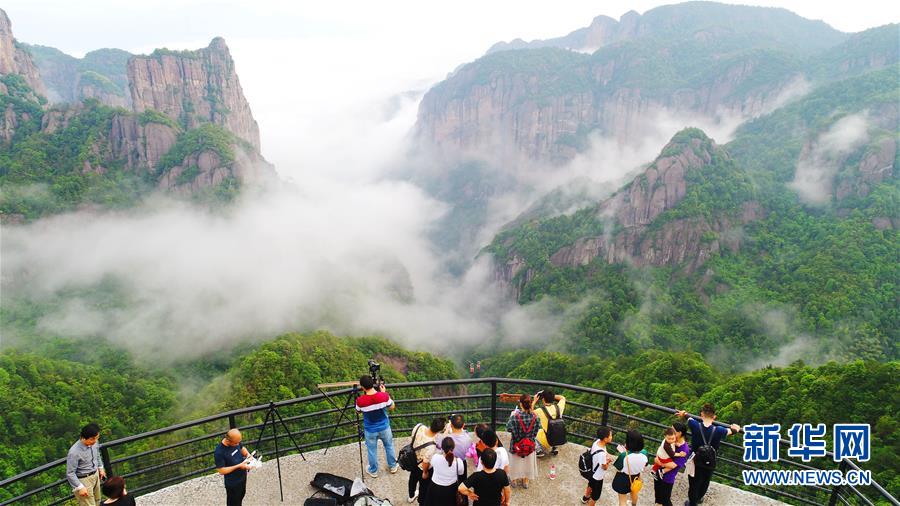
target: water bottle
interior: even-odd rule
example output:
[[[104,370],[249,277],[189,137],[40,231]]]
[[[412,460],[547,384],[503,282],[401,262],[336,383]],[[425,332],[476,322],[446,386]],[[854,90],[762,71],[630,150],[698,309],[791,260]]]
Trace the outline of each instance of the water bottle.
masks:
[[[555,480],[557,476],[557,470],[555,464],[551,464],[550,467],[549,473],[549,477],[551,480]]]

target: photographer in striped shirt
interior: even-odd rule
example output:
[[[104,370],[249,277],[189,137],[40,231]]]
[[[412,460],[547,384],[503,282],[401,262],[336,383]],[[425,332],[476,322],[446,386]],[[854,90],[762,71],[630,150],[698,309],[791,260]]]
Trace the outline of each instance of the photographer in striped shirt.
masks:
[[[399,468],[393,446],[393,439],[387,411],[395,408],[394,402],[386,391],[383,384],[376,387],[374,379],[369,375],[362,375],[359,382],[365,393],[356,399],[356,409],[363,414],[363,425],[368,456],[368,467],[367,472],[372,478],[377,478],[378,465],[377,460],[377,450],[378,440],[382,441],[386,455],[387,464],[391,473],[396,473]]]

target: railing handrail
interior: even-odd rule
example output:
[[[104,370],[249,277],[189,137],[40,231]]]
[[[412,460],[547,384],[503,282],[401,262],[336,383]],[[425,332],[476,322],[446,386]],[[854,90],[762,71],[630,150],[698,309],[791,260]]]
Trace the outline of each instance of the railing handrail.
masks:
[[[603,396],[605,400],[603,409],[592,405],[593,410],[615,412],[609,408],[609,399],[619,400],[643,408],[665,413],[676,414],[676,409],[606,390],[545,380],[538,380],[515,378],[485,377],[483,378],[467,378],[413,382],[390,383],[385,386],[392,389],[488,384],[492,385],[492,392],[497,392],[497,385],[522,385],[552,387],[564,390]],[[277,408],[349,394],[354,388],[344,388],[326,393],[320,393],[269,403],[235,409],[153,430],[116,439],[102,444],[101,448],[113,448],[129,443],[226,419],[232,422],[236,416],[247,415],[267,410],[273,405]],[[65,463],[66,458],[60,458],[0,481],[0,488],[38,474]],[[891,503],[900,506],[899,502],[877,482],[872,481],[870,486]],[[479,398],[492,397],[492,408],[492,419],[496,416],[496,394],[472,394]],[[841,461],[841,465],[859,471],[860,467],[846,458]],[[722,441],[721,445],[740,450],[741,446]],[[857,495],[865,499],[855,487],[848,487]],[[643,420],[634,416],[621,413],[630,419]],[[729,427],[723,422],[713,422],[718,426]],[[462,399],[470,396],[450,396]],[[410,403],[423,399],[408,399]],[[832,495],[837,494],[837,489],[832,489]],[[833,457],[833,453],[826,452],[827,456]],[[314,415],[318,413],[311,413],[300,416]],[[160,449],[145,451],[151,453]],[[644,422],[657,424],[645,419]],[[781,459],[793,464],[789,459]],[[210,434],[200,438],[209,438]],[[28,492],[21,497],[29,496]],[[782,445],[789,443],[781,441]]]

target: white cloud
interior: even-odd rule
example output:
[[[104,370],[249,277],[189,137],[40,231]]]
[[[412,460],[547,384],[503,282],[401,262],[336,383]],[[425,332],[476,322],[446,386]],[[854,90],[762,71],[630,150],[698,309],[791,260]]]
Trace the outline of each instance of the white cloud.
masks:
[[[804,149],[797,164],[794,179],[787,185],[795,190],[803,201],[810,205],[818,206],[826,204],[831,201],[833,180],[847,155],[868,141],[868,121],[867,112],[847,116],[839,120]]]

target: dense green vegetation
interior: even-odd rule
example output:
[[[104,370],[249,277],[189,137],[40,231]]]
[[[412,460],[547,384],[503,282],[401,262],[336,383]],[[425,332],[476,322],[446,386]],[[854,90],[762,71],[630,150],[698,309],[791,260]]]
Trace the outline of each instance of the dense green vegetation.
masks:
[[[586,55],[556,48],[543,48],[532,50],[513,50],[490,54],[460,69],[461,79],[448,79],[435,86],[431,92],[445,94],[450,98],[461,98],[469,94],[471,87],[487,85],[498,79],[514,79],[525,73],[534,79],[524,84],[522,100],[533,99],[538,100],[550,97],[574,94],[591,91],[593,84],[586,63],[590,58]]]
[[[95,99],[87,99],[80,105],[55,107],[45,111],[46,100],[36,96],[21,76],[11,74],[1,77],[8,93],[0,95],[0,107],[12,106],[17,118],[17,125],[10,142],[0,143],[0,214],[20,216],[27,221],[47,215],[69,211],[87,205],[109,208],[130,208],[141,202],[144,196],[153,190],[164,172],[183,163],[191,155],[204,151],[214,152],[224,166],[235,160],[234,145],[248,148],[247,144],[220,126],[207,123],[183,132],[174,120],[155,110],[148,110],[136,115],[140,124],[157,123],[173,129],[179,134],[176,143],[162,158],[154,171],[127,168],[125,159],[115,158],[110,151],[108,139],[114,117],[134,114],[123,109],[105,106]],[[190,195],[191,200],[204,205],[216,206],[233,201],[241,186],[236,177],[229,177],[215,187],[203,189]],[[190,184],[199,173],[199,167],[190,164],[176,179],[177,185]],[[54,130],[41,130],[42,122],[48,114],[63,124]],[[98,86],[117,86],[99,73],[86,71],[85,76],[97,80]]]
[[[94,100],[86,100],[82,110],[71,118],[65,126],[52,133],[39,131],[42,112],[36,111],[33,120],[36,126],[17,129],[16,136],[10,146],[0,146],[0,184],[3,188],[0,211],[5,214],[20,214],[29,219],[73,209],[82,204],[96,204],[111,208],[133,206],[149,188],[149,181],[125,169],[122,161],[109,160],[97,147],[97,142],[108,134],[113,116],[125,112],[105,106]]]
[[[75,58],[51,47],[36,45],[24,45],[25,49],[30,53],[41,74],[42,79],[57,102],[76,102],[83,97],[77,96],[80,87],[87,83],[92,83],[108,93],[120,96],[127,100],[129,95],[127,72],[127,61],[133,55],[125,50],[106,48],[89,52],[82,58]]]
[[[232,134],[221,126],[207,123],[190,130],[179,136],[175,144],[160,160],[157,170],[162,172],[170,168],[181,164],[188,155],[205,151],[211,151],[217,154],[224,165],[234,161],[234,153],[232,145],[237,142]]]
[[[426,353],[408,351],[381,337],[340,338],[324,331],[307,334],[286,334],[259,346],[239,345],[233,352],[171,363],[134,362],[127,352],[112,346],[101,339],[78,341],[35,335],[25,344],[0,351],[0,426],[4,429],[0,438],[0,473],[5,477],[64,456],[81,426],[93,420],[101,425],[103,439],[114,439],[233,408],[255,405],[315,393],[317,383],[354,380],[368,371],[367,359],[374,358],[383,364],[382,371],[390,382],[456,378],[456,367],[450,362]],[[205,387],[191,390],[185,386],[200,383]]]
[[[0,354],[0,426],[4,427],[0,449],[0,475],[6,477],[64,456],[77,437],[79,427],[89,421],[97,421],[104,429],[104,436],[122,436],[173,423],[171,412],[175,406],[178,388],[175,379],[166,375],[161,376],[136,367],[125,353],[101,348],[102,355],[94,359],[96,364],[84,364],[60,358],[53,359],[26,352],[6,351]]]
[[[763,184],[767,182],[785,182],[791,180],[804,143],[816,134],[823,132],[844,116],[866,110],[883,111],[885,118],[896,117],[896,108],[900,98],[900,88],[897,84],[900,73],[900,65],[893,65],[886,68],[823,86],[804,98],[759,118],[743,124],[735,134],[735,139],[727,145],[727,149],[737,161],[741,167],[753,173],[755,180]]]
[[[710,161],[685,173],[686,197],[644,229],[645,237],[658,233],[669,220],[689,218],[706,222],[738,213],[742,202],[754,201],[764,209],[763,217],[742,226],[739,232],[740,248],[734,252],[723,248],[695,273],[676,266],[666,269],[607,265],[604,257],[577,267],[553,265],[550,256],[581,238],[602,237],[605,231],[594,206],[572,214],[528,221],[501,232],[487,249],[501,265],[516,257],[526,264],[511,282],[519,291],[520,304],[547,299],[560,314],[576,314],[576,318],[562,328],[562,338],[574,352],[627,354],[646,347],[696,350],[728,370],[748,366],[734,357],[752,357],[757,367],[773,360],[785,364],[787,350],[794,350],[790,356],[818,355],[829,358],[890,360],[900,358],[900,314],[894,302],[900,291],[895,280],[900,279],[900,240],[894,228],[875,227],[873,220],[900,216],[897,176],[876,186],[868,196],[843,200],[838,208],[806,209],[793,192],[780,183],[777,171],[763,172],[767,158],[782,145],[803,143],[799,134],[772,137],[766,123],[797,123],[799,114],[790,111],[808,111],[805,99],[746,128],[755,148],[745,150],[743,133],[732,143],[741,156],[733,158],[696,129],[687,129],[677,134],[659,156],[677,156],[686,149]],[[884,72],[868,76],[875,96],[884,96]],[[828,89],[807,98],[816,105],[836,92]],[[703,241],[722,241],[717,232],[706,232]],[[641,175],[630,184],[648,184]],[[758,136],[765,135],[772,149]],[[782,162],[785,171],[793,169]]]

